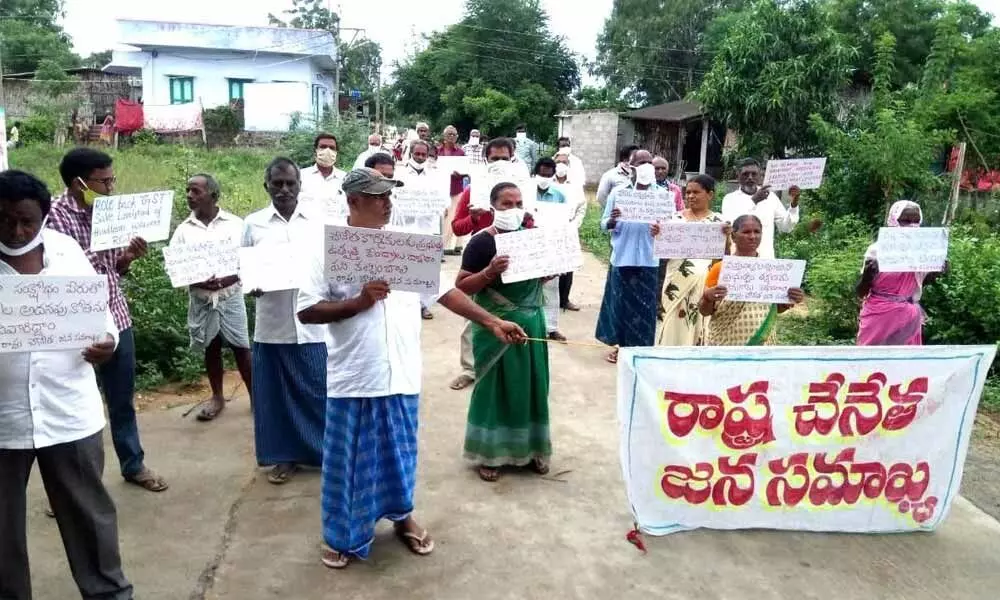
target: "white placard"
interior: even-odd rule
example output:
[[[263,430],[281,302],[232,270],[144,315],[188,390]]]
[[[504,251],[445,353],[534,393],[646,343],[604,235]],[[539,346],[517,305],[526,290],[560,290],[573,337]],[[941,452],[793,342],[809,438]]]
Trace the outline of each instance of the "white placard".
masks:
[[[768,160],[763,185],[768,186],[773,190],[786,190],[795,185],[803,190],[816,189],[821,186],[827,157],[817,158],[777,160]]]
[[[440,236],[382,230],[325,225],[325,258],[324,271],[329,282],[345,285],[362,285],[370,281],[385,280],[392,290],[432,294],[439,293],[440,274],[443,245]]]
[[[654,257],[659,258],[698,259],[715,259],[722,258],[725,253],[726,236],[723,230],[723,224],[719,223],[672,221],[660,223],[660,233],[654,240]]]
[[[996,350],[995,346],[817,347],[756,347],[752,348],[621,348],[618,364],[618,412],[622,471],[633,518],[641,530],[654,536],[697,528],[861,532],[931,531],[942,525],[958,495],[978,404]]]
[[[174,194],[171,190],[123,195],[97,196],[93,207],[91,251],[99,251],[125,247],[137,236],[149,243],[169,239]]]
[[[560,227],[568,224],[572,215],[568,203],[544,202],[536,202],[533,213],[536,227]]]
[[[462,175],[468,175],[470,162],[469,158],[465,156],[438,156],[435,164],[435,168],[450,179],[451,174],[456,172]]]
[[[499,176],[493,175],[484,170],[473,176],[470,185],[470,207],[487,209],[491,208],[490,195],[493,188],[499,183],[508,182],[516,184],[521,191],[524,208],[530,210],[534,208],[537,198],[537,187],[532,180],[505,175]]]
[[[676,211],[676,205],[673,193],[666,189],[660,188],[652,188],[641,190],[627,187],[617,189],[613,191],[614,207],[621,211],[620,221],[628,221],[654,223],[658,222],[663,223],[671,219]]]
[[[885,227],[880,229],[877,244],[878,267],[880,272],[942,272],[948,255],[949,232],[947,228]]]
[[[26,352],[81,349],[103,340],[107,333],[108,281],[104,275],[74,277],[33,275],[29,276],[0,276],[0,353]]]
[[[447,185],[443,185],[440,178],[430,175],[426,176],[414,176],[403,179],[404,185],[393,189],[392,194],[393,211],[398,211],[401,217],[423,217],[432,216],[441,217],[451,204],[451,199]]]
[[[727,288],[726,300],[735,301],[786,304],[790,302],[788,295],[788,289],[801,287],[806,261],[802,260],[766,259],[747,257],[727,256],[723,258],[719,284]]]
[[[192,243],[171,245],[163,248],[165,268],[174,288],[185,287],[193,284],[205,282],[213,277],[218,279],[237,274],[239,270],[239,260],[236,245],[230,241],[208,240]]]
[[[495,236],[497,257],[505,255],[511,259],[508,268],[501,276],[503,283],[512,283],[575,271],[582,267],[583,259],[577,229],[568,225],[560,227],[548,227],[525,229],[515,232],[499,234]]]
[[[296,289],[300,287],[301,275],[301,258],[304,254],[294,250],[300,246],[293,243],[282,243],[278,244],[267,244],[249,247],[243,247],[238,250],[239,260],[239,272],[244,294],[258,289],[264,292],[269,292]]]

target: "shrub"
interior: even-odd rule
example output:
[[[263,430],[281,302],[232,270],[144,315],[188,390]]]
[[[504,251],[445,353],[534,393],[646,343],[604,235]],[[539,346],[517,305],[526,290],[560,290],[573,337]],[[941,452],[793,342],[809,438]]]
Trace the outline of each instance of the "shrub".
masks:
[[[56,129],[56,121],[48,116],[40,114],[35,114],[24,119],[19,130],[22,143],[27,144],[49,144],[53,143]]]
[[[301,166],[311,164],[314,160],[313,142],[318,131],[335,135],[338,142],[338,167],[342,169],[350,169],[356,156],[367,147],[367,139],[370,134],[370,127],[367,121],[348,118],[344,118],[338,123],[327,118],[317,122],[309,120],[294,119],[290,132],[283,137],[281,145],[288,157]]]
[[[131,134],[130,139],[133,145],[139,147],[156,145],[160,143],[159,137],[154,130],[146,129],[142,129]]]

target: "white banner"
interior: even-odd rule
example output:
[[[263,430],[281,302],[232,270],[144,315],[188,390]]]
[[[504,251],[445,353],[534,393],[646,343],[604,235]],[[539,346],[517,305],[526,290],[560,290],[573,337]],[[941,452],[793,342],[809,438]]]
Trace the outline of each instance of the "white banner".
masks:
[[[545,202],[537,202],[534,208],[533,215],[536,227],[561,227],[567,225],[570,221],[572,215],[570,211],[570,205],[567,203]]]
[[[290,290],[300,288],[303,252],[308,252],[297,243],[280,243],[238,248],[240,280],[245,294],[258,289],[264,292]]]
[[[660,233],[654,240],[654,257],[659,258],[704,259],[715,259],[722,258],[725,253],[726,236],[722,224],[718,223],[712,223],[677,221],[671,220],[660,224]]]
[[[880,228],[877,244],[877,257],[879,272],[942,272],[948,255],[949,233],[948,228],[889,227]]]
[[[108,283],[105,275],[75,277],[34,275],[30,276],[0,276],[0,353],[82,349],[103,340],[107,332]]]
[[[746,348],[622,348],[618,363],[618,407],[622,471],[635,520],[643,532],[660,535],[696,528],[731,529],[757,528],[847,532],[933,531],[944,521],[959,490],[970,436],[983,385],[996,351],[994,346],[836,347],[757,347],[749,355]]]
[[[449,180],[452,173],[458,173],[461,175],[469,175],[470,159],[466,156],[438,156],[436,160],[435,167],[438,171],[445,175]]]
[[[825,169],[826,157],[818,158],[778,160],[768,160],[763,185],[770,186],[772,190],[786,190],[795,185],[803,190],[820,188]]]
[[[401,217],[441,217],[451,204],[451,198],[449,194],[450,180],[441,178],[433,175],[414,176],[403,179],[404,185],[393,189],[392,194],[393,211],[398,211]]]
[[[508,175],[502,176],[496,176],[489,174],[485,169],[471,175],[470,192],[470,207],[489,209],[491,207],[490,194],[494,186],[503,182],[515,183],[521,191],[524,208],[530,211],[534,210],[537,198],[537,185],[529,178],[521,178]]]
[[[349,285],[360,285],[370,281],[385,280],[392,290],[432,294],[439,293],[440,272],[443,244],[440,236],[328,225],[325,229],[325,267],[326,279],[334,283]]]
[[[735,301],[789,304],[788,289],[801,287],[806,261],[802,260],[766,259],[748,257],[726,256],[722,262],[719,285],[727,287],[726,300]]]
[[[237,274],[239,270],[239,259],[236,245],[230,241],[209,240],[191,243],[171,245],[163,248],[164,266],[173,287],[178,288],[204,282],[214,277],[218,279]]]
[[[614,207],[621,211],[620,221],[633,221],[653,223],[658,222],[662,223],[671,219],[676,211],[676,205],[673,193],[666,189],[660,188],[652,188],[640,190],[629,187],[615,190],[613,195],[614,201]]]
[[[149,243],[169,239],[174,193],[170,190],[125,195],[97,196],[93,207],[91,251],[100,251],[128,246],[133,238],[140,237]]]
[[[577,229],[568,225],[526,229],[515,232],[499,234],[495,236],[497,256],[507,255],[510,259],[508,268],[501,276],[503,283],[512,283],[575,271],[582,267],[583,259]]]

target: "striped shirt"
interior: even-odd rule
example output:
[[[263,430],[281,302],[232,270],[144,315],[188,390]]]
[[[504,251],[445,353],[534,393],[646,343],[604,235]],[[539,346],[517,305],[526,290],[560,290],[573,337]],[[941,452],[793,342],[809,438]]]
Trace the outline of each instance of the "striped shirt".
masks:
[[[120,332],[133,326],[127,302],[121,287],[121,275],[117,270],[117,263],[124,253],[125,248],[120,248],[97,252],[90,251],[92,230],[91,212],[79,206],[79,205],[66,189],[63,194],[53,199],[47,222],[49,227],[74,239],[82,249],[97,273],[106,275],[108,280],[109,300],[109,309]]]

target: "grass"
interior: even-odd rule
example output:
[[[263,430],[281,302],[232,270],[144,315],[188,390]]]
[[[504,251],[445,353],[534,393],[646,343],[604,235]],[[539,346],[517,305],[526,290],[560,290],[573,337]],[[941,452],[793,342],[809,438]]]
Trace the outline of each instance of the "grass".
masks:
[[[587,211],[579,233],[582,247],[605,263],[609,263],[611,254],[610,237],[608,233],[601,230],[600,225],[602,210],[596,199],[596,194],[589,190],[586,192],[588,203]]]

